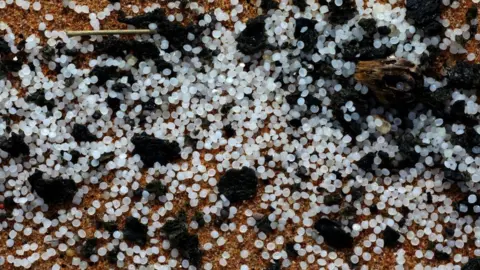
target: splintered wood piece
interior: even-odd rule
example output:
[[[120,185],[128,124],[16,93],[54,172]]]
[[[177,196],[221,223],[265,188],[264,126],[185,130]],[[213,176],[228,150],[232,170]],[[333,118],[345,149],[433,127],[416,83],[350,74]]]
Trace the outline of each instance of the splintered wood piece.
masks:
[[[373,92],[382,103],[388,104],[402,102],[410,102],[414,100],[415,96],[415,92],[418,88],[423,86],[422,76],[415,64],[407,60],[391,58],[392,59],[387,59],[367,61],[361,61],[357,64],[355,76],[354,76],[356,80],[365,85]]]
[[[151,34],[155,34],[156,32],[155,30],[145,29],[120,29],[116,30],[94,30],[70,31],[66,31],[67,36],[71,37],[78,36],[100,35],[132,35]]]

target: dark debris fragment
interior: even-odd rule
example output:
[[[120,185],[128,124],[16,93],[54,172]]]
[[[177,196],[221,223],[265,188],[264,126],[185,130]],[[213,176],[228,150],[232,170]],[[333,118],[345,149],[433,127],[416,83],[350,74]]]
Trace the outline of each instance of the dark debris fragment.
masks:
[[[480,268],[480,258],[470,258],[468,262],[460,269],[462,270],[479,270]]]
[[[255,196],[257,192],[257,188],[258,180],[255,171],[250,168],[244,167],[241,169],[229,169],[220,179],[217,185],[219,192],[225,196],[229,201],[233,203],[251,199]]]
[[[279,5],[279,3],[273,0],[262,0],[260,6],[264,12],[267,12],[272,9],[277,9]]]
[[[336,249],[344,249],[353,247],[353,239],[351,235],[343,230],[340,224],[336,222],[330,220],[326,218],[322,218],[315,223],[314,228],[318,231],[320,235],[322,235],[326,244]]]
[[[300,11],[304,12],[307,6],[306,0],[293,0],[292,3],[300,9]]]
[[[161,183],[161,181],[157,180],[151,182],[146,185],[145,190],[149,192],[150,194],[154,194],[157,198],[159,196],[163,196],[166,194],[167,190],[166,186]]]
[[[50,112],[55,106],[55,101],[52,99],[48,100],[45,98],[45,94],[44,90],[38,90],[34,93],[29,95],[25,98],[25,101],[33,103],[38,106],[40,107],[44,107],[45,106]]]
[[[407,0],[405,5],[406,9],[406,17],[412,21],[416,27],[424,30],[427,29],[437,28],[439,24],[437,20],[439,18],[440,14],[441,1],[437,0]],[[440,34],[441,31],[438,31],[433,34]],[[427,35],[433,33],[426,33],[429,31],[424,31]],[[442,28],[439,30],[443,30],[443,26]]]
[[[139,154],[145,167],[152,167],[155,162],[159,162],[161,165],[165,165],[169,163],[173,162],[179,159],[181,150],[178,143],[174,141],[169,141],[157,138],[151,135],[148,135],[145,133],[134,135],[131,141],[135,146],[133,154]]]
[[[180,253],[183,258],[188,260],[191,264],[198,267],[201,264],[203,253],[200,249],[200,245],[198,235],[190,234],[187,227],[185,213],[182,212],[178,214],[176,219],[167,221],[160,230],[165,234],[170,242],[172,247],[178,249]]]
[[[78,123],[74,124],[72,131],[72,137],[78,142],[92,142],[98,139],[97,138],[97,137],[89,131],[87,125],[77,124]]]
[[[366,36],[370,37],[374,35],[377,32],[376,21],[374,18],[363,18],[358,21],[358,25],[365,31]]]
[[[395,230],[389,226],[387,226],[383,232],[384,245],[387,247],[392,247],[396,246],[400,237],[400,234]]]
[[[318,21],[305,18],[299,18],[295,20],[295,28],[294,37],[300,41],[304,43],[302,50],[306,52],[312,51],[315,48],[319,34],[315,28],[316,23]]]
[[[262,51],[266,47],[267,43],[267,38],[265,32],[265,22],[266,16],[262,15],[255,18],[249,19],[246,24],[246,28],[242,31],[236,39],[237,43],[237,49],[244,54],[249,55],[257,53]]]
[[[77,191],[76,185],[74,181],[69,179],[56,178],[50,179],[44,179],[43,176],[44,173],[38,170],[36,170],[28,179],[33,191],[40,197],[48,204],[57,204],[69,202],[72,200]]]
[[[24,134],[22,133],[19,134],[12,132],[10,136],[11,137],[7,139],[5,136],[0,136],[0,149],[8,153],[10,156],[15,158],[20,156],[21,155],[28,155],[30,151],[28,146],[24,141]]]
[[[467,89],[476,89],[480,87],[480,76],[477,74],[480,74],[480,64],[475,64],[467,62],[459,61],[454,67],[449,69],[447,75],[448,83],[451,87]]]
[[[91,256],[95,254],[96,254],[97,238],[91,238],[87,239],[81,248],[80,253],[83,257],[88,259]]]
[[[335,3],[335,1],[319,0],[320,5],[327,5],[329,9],[329,14],[328,19],[330,23],[335,24],[344,24],[346,23],[355,16],[357,12],[356,5],[354,0],[344,0],[342,5],[338,7]]]
[[[147,242],[147,233],[148,229],[147,225],[142,224],[138,219],[131,216],[126,218],[124,230],[123,231],[123,236],[125,240],[132,242],[139,245],[140,246],[144,246]]]
[[[466,172],[461,172],[457,170],[452,170],[447,168],[443,168],[444,176],[444,180],[446,180],[456,182],[465,182],[470,181],[470,177],[471,178]]]
[[[96,76],[98,80],[97,80],[96,84],[97,86],[101,86],[105,84],[108,80],[112,80],[119,77],[120,75],[117,69],[117,67],[113,66],[95,66],[91,71],[89,75],[90,75],[90,77]]]

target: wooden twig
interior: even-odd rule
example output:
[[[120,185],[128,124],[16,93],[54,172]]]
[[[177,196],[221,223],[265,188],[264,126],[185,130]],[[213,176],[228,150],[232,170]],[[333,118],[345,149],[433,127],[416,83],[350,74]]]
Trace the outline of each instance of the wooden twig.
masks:
[[[155,30],[145,29],[120,29],[118,30],[96,30],[74,31],[66,31],[67,36],[71,37],[76,36],[101,35],[134,35],[149,34],[153,34],[157,32]]]

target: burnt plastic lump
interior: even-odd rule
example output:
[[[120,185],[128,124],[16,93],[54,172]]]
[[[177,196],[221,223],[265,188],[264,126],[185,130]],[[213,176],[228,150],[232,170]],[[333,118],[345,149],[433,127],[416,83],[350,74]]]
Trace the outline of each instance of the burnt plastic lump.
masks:
[[[11,133],[10,138],[7,139],[5,136],[0,136],[0,149],[8,153],[10,156],[15,158],[20,156],[21,155],[28,155],[29,153],[29,149],[28,145],[24,142],[24,136],[21,132],[20,134],[15,133]]]
[[[322,218],[315,223],[314,227],[324,239],[325,243],[330,246],[336,249],[344,249],[353,247],[353,237],[348,233],[342,229],[341,225],[336,222],[330,220],[326,218]]]
[[[97,80],[96,84],[97,86],[101,86],[105,84],[108,80],[114,80],[112,79],[117,78],[120,76],[118,72],[117,67],[113,66],[102,66],[104,67],[99,66],[95,66],[91,71],[89,75],[90,75],[90,77],[96,76],[98,80]]]
[[[258,181],[256,173],[253,169],[246,167],[241,168],[243,169],[230,169],[221,177],[217,186],[218,186],[219,193],[224,195],[229,201],[233,203],[251,199],[256,196],[257,190]]]
[[[29,95],[25,98],[25,101],[33,103],[38,106],[40,107],[44,107],[45,105],[49,111],[53,109],[55,106],[55,101],[52,99],[48,100],[45,98],[45,94],[44,90],[38,90],[34,93]]]
[[[304,18],[299,18],[294,22],[296,22],[295,27],[294,37],[300,41],[304,43],[302,50],[308,52],[315,48],[319,34],[315,28],[317,21]]]
[[[188,231],[186,221],[186,217],[184,212],[180,212],[176,218],[176,219],[167,221],[160,230],[164,233],[171,244],[172,247],[178,249],[178,250],[183,258],[188,260],[192,265],[197,266],[201,264],[203,253],[199,248],[200,244],[197,235],[191,234]]]
[[[74,126],[72,130],[72,137],[78,142],[91,142],[96,140],[97,139],[96,136],[91,133],[88,129],[86,125],[78,124],[74,124]]]
[[[152,167],[156,161],[162,165],[164,165],[173,162],[179,159],[181,150],[178,143],[174,141],[169,141],[157,138],[151,135],[148,135],[145,133],[134,135],[131,141],[135,147],[133,154],[139,154],[145,167]]]
[[[354,0],[343,0],[343,4],[341,6],[337,6],[335,3],[336,1],[319,0],[320,5],[327,5],[329,9],[330,13],[329,11],[328,21],[333,24],[344,24],[354,17],[355,16],[357,12],[356,5]]]
[[[389,226],[387,226],[384,231],[383,233],[384,241],[384,245],[387,247],[392,247],[398,244],[398,240],[400,238],[400,234],[395,230]]]
[[[480,269],[480,258],[472,258],[460,269],[463,270],[476,270]]]
[[[33,191],[40,197],[48,204],[57,204],[61,203],[70,202],[73,198],[77,190],[76,184],[73,180],[60,178],[46,179],[43,178],[43,172],[36,170],[28,179]]]
[[[80,253],[84,258],[91,258],[89,257],[95,254],[96,254],[97,238],[89,238],[91,239],[87,239],[84,244],[81,248]]]
[[[449,85],[456,88],[471,89],[476,89],[480,87],[480,64],[475,64],[461,61],[456,63],[456,65],[448,71],[448,75],[447,76]]]
[[[249,55],[262,51],[266,46],[267,38],[265,32],[265,22],[266,16],[260,16],[248,20],[246,24],[246,28],[242,31],[236,39],[237,43],[237,49],[244,54]]]
[[[123,234],[124,239],[125,239],[139,245],[139,246],[143,246],[146,244],[147,240],[147,233],[148,229],[147,225],[142,224],[139,220],[131,216],[126,219]]]
[[[406,0],[406,17],[412,21],[416,27],[424,30],[425,34],[430,35],[437,35],[442,33],[443,27],[437,20],[440,15],[441,0]]]

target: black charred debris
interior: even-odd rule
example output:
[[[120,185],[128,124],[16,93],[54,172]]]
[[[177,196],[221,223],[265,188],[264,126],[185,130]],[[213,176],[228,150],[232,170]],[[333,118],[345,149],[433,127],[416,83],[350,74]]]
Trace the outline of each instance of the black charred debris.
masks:
[[[265,22],[266,16],[262,15],[255,18],[249,19],[246,24],[246,28],[242,31],[236,39],[237,43],[237,49],[245,55],[249,55],[257,53],[261,51],[266,48],[267,44],[267,38],[265,32]]]
[[[397,245],[400,237],[400,234],[395,230],[389,226],[387,226],[383,232],[384,245],[387,247],[393,247]]]
[[[192,265],[197,266],[201,264],[203,253],[200,249],[200,245],[199,240],[197,235],[191,234],[188,231],[186,214],[184,212],[180,212],[176,218],[172,220],[168,220],[163,226],[160,230],[165,235],[171,244],[172,248],[177,248],[183,258],[188,260]]]
[[[15,158],[20,156],[21,155],[28,155],[30,151],[28,146],[24,141],[24,134],[22,133],[19,134],[12,132],[9,139],[5,136],[0,136],[0,149],[8,153],[11,157]]]
[[[476,89],[480,87],[480,76],[477,75],[480,73],[480,64],[476,64],[462,61],[458,61],[454,67],[448,70],[447,76],[449,85],[456,88],[471,89]]]
[[[87,239],[81,248],[80,253],[83,257],[88,259],[89,257],[97,253],[96,252],[97,242],[98,242],[97,238],[89,238],[91,239]]]
[[[157,180],[151,182],[146,185],[145,190],[149,192],[150,194],[154,194],[156,197],[165,195],[167,191],[167,190],[166,186],[161,183],[161,181]]]
[[[329,12],[328,21],[333,24],[344,24],[354,17],[355,16],[357,12],[356,5],[354,0],[344,0],[342,5],[338,7],[335,3],[335,1],[319,0],[320,5],[324,5],[328,6],[329,10]]]
[[[97,140],[96,136],[89,131],[87,126],[86,125],[78,124],[74,124],[71,135],[77,142],[92,142],[96,140]]]
[[[120,13],[118,20],[119,22],[129,24],[139,28],[147,28],[152,23],[157,25],[157,32],[166,38],[169,42],[169,51],[177,50],[181,50],[184,55],[191,55],[191,52],[184,51],[183,46],[188,43],[194,47],[200,46],[203,50],[199,56],[204,58],[209,56],[212,52],[205,47],[201,40],[201,36],[206,27],[202,27],[197,24],[191,24],[184,26],[176,21],[172,22],[169,20],[163,9],[159,8],[147,13],[130,18],[126,18],[124,13]],[[189,40],[189,34],[194,34],[194,40]]]
[[[272,9],[277,9],[279,5],[279,3],[273,0],[262,0],[260,6],[265,13]]]
[[[456,206],[456,210],[461,214],[467,214],[471,215],[475,214],[479,214],[479,212],[477,208],[480,207],[480,197],[478,194],[472,193],[467,193],[463,199],[455,203]],[[472,203],[469,202],[469,198],[470,196],[474,197],[475,201]]]
[[[144,246],[147,242],[147,235],[148,229],[147,225],[142,224],[138,219],[131,216],[127,218],[125,222],[125,226],[123,230],[123,236],[126,240],[134,243],[139,245],[140,246]]]
[[[258,180],[255,171],[250,168],[244,167],[241,169],[229,169],[220,179],[217,186],[220,194],[222,194],[232,203],[238,202],[251,199],[255,196],[257,192],[257,188]]]
[[[460,269],[463,270],[476,270],[480,269],[480,258],[472,258]]]
[[[345,249],[353,247],[353,239],[351,235],[342,229],[341,225],[338,223],[330,220],[326,218],[322,218],[315,223],[314,227],[324,239],[325,243],[330,246],[336,249]]]
[[[292,3],[300,9],[300,11],[304,12],[307,6],[306,0],[293,0]]]
[[[89,76],[91,77],[96,76],[98,80],[95,84],[98,86],[101,86],[105,84],[108,80],[112,80],[121,76],[116,66],[95,66],[90,72]]]
[[[25,101],[33,103],[38,106],[40,107],[44,107],[45,106],[50,112],[55,106],[55,102],[53,99],[47,100],[45,97],[45,95],[44,90],[38,90],[34,93],[29,95],[25,98]]]
[[[413,21],[414,25],[424,31],[426,35],[432,36],[441,34],[444,29],[443,25],[438,21],[440,14],[441,1],[435,0],[406,0],[406,17],[412,21]]]
[[[453,170],[446,168],[443,169],[444,175],[444,180],[446,180],[454,182],[465,182],[470,181],[471,177],[469,176],[467,172],[461,172],[457,170]]]
[[[319,33],[318,32],[315,28],[316,22],[318,21],[304,18],[298,18],[297,20],[296,18],[294,37],[300,41],[301,41],[305,44],[304,45],[302,49],[303,51],[308,52],[314,49],[317,42],[318,37]]]
[[[139,154],[145,167],[152,167],[156,161],[157,162],[163,165],[173,162],[180,159],[180,154],[181,150],[178,143],[174,141],[169,141],[157,138],[151,135],[148,135],[145,133],[134,135],[131,141],[135,147],[133,154]]]
[[[50,179],[44,179],[43,174],[45,174],[37,169],[28,179],[33,191],[40,197],[48,204],[57,204],[70,202],[73,198],[77,191],[76,185],[74,181],[69,179],[56,178]]]

